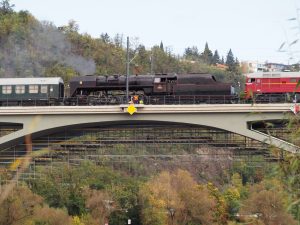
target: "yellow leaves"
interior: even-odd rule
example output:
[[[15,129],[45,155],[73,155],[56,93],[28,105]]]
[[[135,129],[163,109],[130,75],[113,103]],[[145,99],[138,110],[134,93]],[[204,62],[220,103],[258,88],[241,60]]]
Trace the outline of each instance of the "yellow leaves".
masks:
[[[234,187],[230,188],[228,188],[225,193],[225,198],[228,200],[239,200],[240,198],[240,193],[238,189]]]
[[[81,222],[80,218],[78,216],[74,216],[73,218],[72,225],[86,225],[82,222]]]
[[[216,204],[215,200],[209,196],[209,192],[205,186],[198,185],[197,183],[187,171],[179,170],[173,173],[167,172],[163,172],[146,183],[140,190],[140,198],[144,201],[140,202],[142,206],[143,224],[166,224],[171,223],[170,209],[175,212],[174,224],[185,224],[189,221],[193,221],[198,225],[200,220],[204,224],[211,224],[213,217],[213,209]],[[160,218],[160,223],[155,220],[149,218]],[[167,219],[170,221],[165,221]]]
[[[232,176],[231,182],[233,186],[239,189],[243,187],[242,179],[239,173],[234,173]]]
[[[157,199],[157,200],[152,202],[154,207],[161,208],[163,208],[167,206],[166,202],[164,201],[166,200],[161,199]]]
[[[16,170],[17,170],[17,168],[21,165],[22,159],[20,158],[18,159],[17,159],[10,165],[9,169],[13,171]]]

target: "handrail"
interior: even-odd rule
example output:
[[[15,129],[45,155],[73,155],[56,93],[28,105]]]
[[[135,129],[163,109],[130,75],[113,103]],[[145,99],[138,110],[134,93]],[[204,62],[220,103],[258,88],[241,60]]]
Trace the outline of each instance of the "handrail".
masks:
[[[48,106],[59,105],[69,106],[105,105],[115,105],[128,104],[125,96],[101,96],[103,97],[95,96],[79,96],[75,97],[53,98],[20,98],[16,99],[12,98],[0,98],[0,107],[3,106]],[[238,96],[226,95],[153,95],[151,96],[139,96],[138,102],[132,102],[136,104],[141,102],[146,105],[180,105],[193,104],[197,105],[202,104],[248,104],[252,101],[238,98]],[[257,104],[272,103],[279,103],[271,101],[271,97],[277,95],[273,95],[261,101],[254,100],[253,103]],[[286,99],[287,100],[280,103],[292,103]]]
[[[259,131],[252,128],[252,125],[250,129],[250,130],[271,139],[271,140],[274,139],[285,144],[290,146],[294,148],[296,150],[291,152],[293,153],[300,153],[300,147],[294,144],[293,144],[281,139],[267,134]],[[272,144],[271,142],[270,144]]]

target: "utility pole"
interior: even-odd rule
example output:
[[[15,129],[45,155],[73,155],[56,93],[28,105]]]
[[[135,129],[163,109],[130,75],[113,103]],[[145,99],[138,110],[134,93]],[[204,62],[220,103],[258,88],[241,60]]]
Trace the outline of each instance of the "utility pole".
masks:
[[[129,66],[130,68],[129,53],[129,37],[127,37],[127,54],[126,69],[127,70],[126,77],[126,103],[130,102],[129,101],[129,68],[130,70]]]
[[[154,61],[153,63],[154,59],[153,54],[153,50],[151,50],[150,63],[150,74],[153,74],[153,65]]]

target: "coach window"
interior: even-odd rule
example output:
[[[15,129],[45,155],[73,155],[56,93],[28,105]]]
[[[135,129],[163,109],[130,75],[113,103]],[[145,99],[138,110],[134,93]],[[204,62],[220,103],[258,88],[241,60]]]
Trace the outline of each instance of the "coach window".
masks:
[[[5,94],[11,94],[12,92],[12,86],[8,85],[4,85],[6,86],[2,86],[2,93]]]
[[[48,92],[48,86],[46,85],[41,85],[41,93],[43,94],[47,94]]]
[[[24,94],[25,92],[25,85],[16,85],[16,86],[15,90],[16,94]]]
[[[255,78],[249,78],[248,81],[248,83],[254,83],[255,82]]]
[[[39,92],[39,86],[37,85],[29,85],[29,93],[34,94],[35,94]]]

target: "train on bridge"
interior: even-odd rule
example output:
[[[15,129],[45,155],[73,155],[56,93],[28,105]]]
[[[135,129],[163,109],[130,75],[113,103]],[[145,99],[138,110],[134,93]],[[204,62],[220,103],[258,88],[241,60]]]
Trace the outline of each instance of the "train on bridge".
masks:
[[[68,84],[64,84],[63,78],[55,77],[31,78],[0,78],[0,105],[4,106],[11,105],[90,105],[117,104],[128,103],[128,99],[126,99],[126,75],[121,75],[103,76],[89,75],[73,77]],[[129,76],[129,96],[137,96],[142,99],[144,104],[194,104],[205,103],[209,104],[224,103],[235,103],[240,101],[240,97],[236,92],[232,84],[220,82],[211,74],[197,73],[199,74],[166,74],[144,75],[133,75]],[[298,87],[300,80],[300,73],[292,72],[270,72],[266,73],[255,73],[246,75],[245,92],[244,100],[248,101],[267,102],[273,102],[296,101],[300,96],[300,87]],[[67,86],[69,91],[65,92]]]

